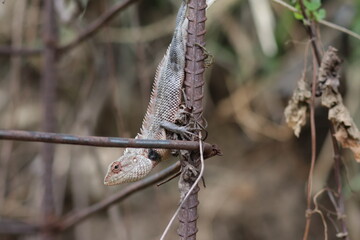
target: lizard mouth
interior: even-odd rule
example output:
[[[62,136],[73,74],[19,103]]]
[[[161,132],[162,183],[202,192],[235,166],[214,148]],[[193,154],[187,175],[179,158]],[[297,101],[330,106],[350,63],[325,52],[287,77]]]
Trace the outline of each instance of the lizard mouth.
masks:
[[[111,175],[109,173],[107,174],[106,175],[104,179],[104,185],[109,186],[115,185],[115,179],[113,179]]]
[[[104,185],[109,186],[113,186],[117,184],[115,180],[110,180],[105,178],[104,183]]]

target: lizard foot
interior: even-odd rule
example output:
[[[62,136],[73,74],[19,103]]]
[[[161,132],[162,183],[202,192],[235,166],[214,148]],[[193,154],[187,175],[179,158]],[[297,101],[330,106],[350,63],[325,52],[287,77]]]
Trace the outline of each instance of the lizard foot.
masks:
[[[202,45],[197,43],[195,43],[195,46],[197,46],[203,50],[203,54],[205,55],[205,59],[204,64],[205,68],[208,68],[209,67],[215,62],[214,57],[213,55],[208,52],[206,48]]]
[[[175,133],[175,135],[171,138],[173,139],[190,140],[191,136],[198,136],[191,131],[197,130],[186,126],[180,126],[174,123],[168,122],[169,121],[164,121],[162,122],[161,122],[160,126],[165,129],[169,132],[171,133]],[[181,137],[178,137],[179,136]]]

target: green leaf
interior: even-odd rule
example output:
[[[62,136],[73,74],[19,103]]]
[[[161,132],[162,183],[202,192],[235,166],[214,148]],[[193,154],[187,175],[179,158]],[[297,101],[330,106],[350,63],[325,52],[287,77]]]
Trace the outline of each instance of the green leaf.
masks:
[[[326,17],[326,13],[325,9],[320,9],[316,12],[314,12],[315,17],[317,21],[322,20]]]
[[[321,0],[315,0],[307,1],[309,0],[304,0],[303,2],[305,6],[308,10],[312,12],[317,10],[317,9],[321,7]]]
[[[301,7],[299,2],[295,2],[297,3],[293,6],[299,11],[301,11]]]
[[[295,19],[299,20],[303,20],[304,18],[302,14],[298,12],[294,12],[294,15]]]
[[[301,12],[301,8],[299,2],[296,2],[294,7],[299,11],[293,13],[293,14],[295,18],[295,19],[299,20],[303,20],[304,18]]]

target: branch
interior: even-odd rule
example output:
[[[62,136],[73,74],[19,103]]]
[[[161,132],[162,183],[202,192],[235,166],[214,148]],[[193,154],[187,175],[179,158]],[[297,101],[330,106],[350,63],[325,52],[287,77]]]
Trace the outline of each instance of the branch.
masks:
[[[180,167],[180,163],[179,161],[167,168],[151,176],[139,181],[132,184],[125,188],[121,191],[107,198],[102,201],[82,210],[71,213],[64,217],[64,218],[58,225],[59,230],[65,230],[75,225],[96,213],[107,208],[116,203],[130,196],[135,193],[152,185],[158,182],[163,180],[179,171]]]
[[[42,33],[41,33],[44,46],[43,56],[42,57],[44,64],[43,64],[41,84],[41,97],[43,109],[42,118],[42,129],[45,131],[54,131],[56,127],[56,115],[55,117],[56,101],[57,75],[57,51],[56,47],[58,38],[58,29],[55,15],[54,2],[53,0],[45,0],[42,12],[43,18]],[[53,185],[53,173],[54,151],[54,145],[48,144],[43,144],[41,153],[41,157],[43,162],[42,182],[44,187],[43,196],[42,209],[43,221],[47,224],[55,218],[55,205]],[[51,240],[56,239],[55,234],[45,227],[42,232],[41,240]]]
[[[4,235],[21,234],[34,234],[40,231],[40,227],[36,225],[31,224],[24,222],[17,221],[12,219],[6,219],[1,217],[0,220],[0,234]]]
[[[21,222],[17,222],[12,220],[0,220],[0,234],[33,234],[43,230],[45,228],[52,231],[57,231],[57,232],[66,230],[74,226],[98,212],[107,208],[116,203],[125,199],[133,194],[146,188],[158,182],[166,179],[180,170],[180,162],[178,161],[172,165],[167,168],[144,179],[137,182],[133,183],[117,193],[93,205],[88,207],[81,210],[75,211],[68,214],[63,219],[58,221],[54,220],[50,222],[46,225],[33,225]]]
[[[340,171],[341,159],[340,148],[336,139],[334,135],[335,133],[335,129],[333,124],[330,120],[330,126],[331,138],[333,146],[334,156],[334,164],[335,178],[337,186],[337,191],[339,195],[338,200],[339,209],[336,209],[338,214],[341,216],[345,215],[345,210],[343,197],[342,193],[341,176]],[[316,32],[314,28],[314,22],[310,21],[306,13],[304,3],[303,5],[303,0],[299,0],[301,12],[305,19],[309,21],[311,25],[304,25],[309,38],[311,42],[312,49],[316,62],[314,62],[314,70],[321,65],[321,52],[317,44],[317,36]],[[312,180],[312,169],[311,169],[309,174],[308,191],[307,212],[307,216],[305,229],[304,233],[303,240],[307,240],[309,232],[310,226],[311,217],[310,200]],[[315,89],[317,85],[317,80],[315,75],[312,84],[312,98],[311,103],[312,115],[314,115],[314,109]],[[339,220],[341,224],[342,232],[348,234],[347,227],[343,218],[340,218]],[[314,166],[316,150],[313,146],[312,153],[312,159],[311,168]],[[312,116],[311,129],[315,132],[315,127],[314,116]],[[312,142],[315,141],[314,134],[312,132]],[[346,235],[344,239],[348,240],[350,239],[348,235]],[[311,145],[315,146],[314,142]]]
[[[187,17],[188,21],[186,50],[185,59],[185,77],[183,85],[185,89],[186,104],[188,108],[192,110],[191,113],[194,119],[195,132],[197,136],[201,128],[198,128],[204,124],[203,113],[203,108],[204,86],[205,82],[204,77],[206,53],[205,44],[205,36],[206,6],[206,0],[189,0],[187,3]],[[179,221],[179,226],[177,232],[181,240],[185,240],[196,239],[197,230],[198,208],[199,203],[198,198],[198,193],[200,189],[198,185],[198,180],[191,177],[194,173],[189,169],[199,169],[200,162],[200,157],[199,150],[193,151],[182,155],[182,172],[179,179],[179,186],[181,206],[178,217]],[[192,176],[201,178],[201,173],[197,173],[200,175]],[[188,196],[185,200],[184,196]]]
[[[115,5],[104,13],[96,20],[92,23],[81,33],[72,41],[64,45],[57,48],[57,51],[61,54],[67,52],[92,36],[111,20],[121,11],[125,9],[132,4],[140,0],[125,0]],[[29,56],[38,55],[42,53],[43,49],[16,49],[5,46],[0,46],[0,55],[18,55]]]
[[[163,140],[138,139],[126,138],[109,137],[89,136],[81,136],[64,134],[43,132],[26,131],[12,130],[0,130],[0,140],[30,141],[31,142],[42,142],[64,144],[79,145],[103,147],[120,147],[143,148],[151,148],[174,149],[179,149],[194,150],[199,148],[199,143],[196,141],[185,141]],[[204,149],[206,158],[216,155],[221,155],[220,151],[216,145],[212,145],[208,143],[204,143]]]
[[[0,46],[0,55],[13,55],[30,56],[36,56],[42,53],[42,49],[28,49],[16,48],[12,48],[8,46]]]
[[[22,222],[17,222],[10,220],[0,219],[0,234],[32,234],[37,233],[45,228],[49,230],[56,231],[63,231],[68,229],[76,225],[94,214],[107,208],[129,197],[133,194],[146,188],[158,182],[165,180],[170,176],[180,171],[180,161],[178,161],[165,169],[146,178],[131,184],[119,192],[112,195],[102,201],[81,210],[75,211],[68,214],[61,220],[56,221],[52,221],[45,226],[43,225],[35,225]]]
[[[333,23],[325,20],[319,20],[318,22],[321,24],[334,29],[340,31],[353,37],[359,40],[360,40],[360,35],[346,28]]]
[[[92,36],[106,24],[116,16],[118,12],[119,12],[125,9],[132,4],[138,1],[139,0],[125,0],[115,5],[104,13],[96,20],[92,23],[81,33],[72,41],[58,48],[61,54],[70,50],[87,39],[88,38]]]
[[[360,35],[346,28],[330,22],[325,20],[319,20],[318,23],[342,32],[351,36],[359,40],[360,40]],[[299,13],[298,9],[297,9],[289,4],[281,0],[271,0],[274,2],[279,4],[293,12],[297,12]]]

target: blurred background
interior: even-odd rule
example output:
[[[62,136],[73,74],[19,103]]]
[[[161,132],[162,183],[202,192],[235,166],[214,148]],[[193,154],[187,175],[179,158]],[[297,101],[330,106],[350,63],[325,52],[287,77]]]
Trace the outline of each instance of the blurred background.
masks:
[[[273,2],[265,0],[217,0],[208,12],[206,48],[216,61],[206,70],[205,116],[209,124],[207,142],[218,144],[223,153],[223,157],[215,157],[206,161],[205,178],[207,187],[200,190],[199,201],[198,240],[226,239],[268,240],[273,239],[301,239],[304,231],[306,202],[306,185],[310,163],[310,127],[306,125],[297,140],[285,123],[283,111],[304,71],[311,74],[312,63],[308,39],[301,23],[297,21],[289,10]],[[105,136],[134,137],[139,130],[148,102],[155,71],[171,39],[175,17],[180,1],[144,0],[127,8],[93,37],[71,50],[59,60],[56,67],[58,71],[56,110],[56,131],[62,133]],[[176,179],[159,187],[153,186],[134,195],[108,209],[99,213],[60,235],[57,239],[158,239],[178,206],[179,196]],[[123,149],[116,149],[63,145],[56,145],[53,179],[56,215],[61,216],[73,210],[85,208],[124,188],[126,185],[107,187],[103,185],[103,178],[108,164],[121,155]],[[0,141],[0,218],[36,223],[40,221],[43,190],[40,143]],[[0,54],[0,128],[41,131],[42,104],[40,94],[40,82],[43,63],[41,55],[27,56],[14,56]],[[43,0],[5,0],[0,3],[0,46],[34,49],[43,47],[41,39]],[[360,41],[333,29],[319,25],[323,50],[331,45],[338,49],[343,62],[341,82],[345,101],[355,121],[360,125]],[[60,45],[69,42],[104,12],[119,1],[71,0],[57,0],[55,5]],[[344,168],[342,174],[348,228],[352,239],[360,239],[360,168],[348,150],[343,150]],[[316,111],[318,155],[315,169],[313,193],[317,193],[326,186],[334,187],[332,148],[328,132],[327,111],[319,106]],[[322,1],[327,13],[326,19],[360,34],[360,2],[356,0]],[[334,223],[334,209],[325,193],[318,199],[328,224],[329,239],[336,239],[337,227]],[[319,216],[314,214],[309,239],[323,239],[323,225]],[[38,235],[0,235],[0,239],[39,239]],[[156,172],[175,162],[175,157],[157,166]],[[177,239],[176,222],[170,231],[168,239]]]

